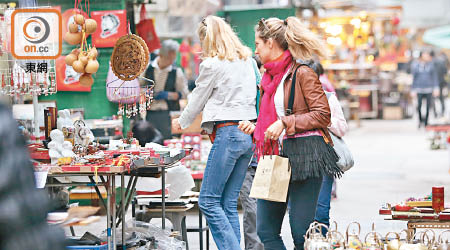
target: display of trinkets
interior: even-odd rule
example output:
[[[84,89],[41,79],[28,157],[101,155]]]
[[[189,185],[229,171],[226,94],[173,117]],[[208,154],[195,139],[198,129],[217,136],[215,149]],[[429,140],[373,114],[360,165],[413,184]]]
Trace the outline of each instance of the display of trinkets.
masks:
[[[450,250],[450,242],[446,236],[450,235],[450,230],[445,230],[440,233],[438,237],[434,230],[428,229],[411,234],[408,230],[403,230],[399,232],[388,232],[384,238],[375,229],[375,225],[372,223],[372,230],[368,233],[362,242],[359,237],[361,231],[361,227],[359,223],[355,222],[350,223],[347,229],[346,236],[346,240],[344,240],[344,236],[337,230],[337,225],[334,221],[335,229],[330,229],[326,234],[324,230],[329,228],[325,225],[314,221],[310,226],[305,235],[305,241],[304,246],[305,250],[357,250],[355,249],[367,250]],[[353,226],[357,226],[357,229],[350,233],[349,228]],[[406,236],[402,238],[404,232]]]
[[[43,95],[49,95],[57,93],[56,82],[56,77],[54,60],[36,61],[25,61],[11,60],[7,59],[6,63],[13,66],[9,68],[1,68],[0,71],[0,93],[11,96],[30,94]]]

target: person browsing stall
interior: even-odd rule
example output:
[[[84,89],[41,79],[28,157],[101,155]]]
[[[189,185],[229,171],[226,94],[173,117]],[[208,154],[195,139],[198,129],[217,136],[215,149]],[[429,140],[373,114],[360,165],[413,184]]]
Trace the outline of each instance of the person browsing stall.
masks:
[[[199,113],[203,110],[201,126],[211,136],[213,143],[208,159],[200,192],[199,205],[207,220],[213,237],[219,249],[240,249],[240,225],[237,210],[237,201],[252,154],[252,138],[238,129],[239,121],[256,119],[256,78],[250,49],[243,45],[230,26],[221,18],[214,16],[207,16],[199,25],[197,32],[201,42],[203,61],[200,65],[200,73],[190,99],[179,119],[173,120],[173,127],[178,130],[186,128],[191,124]]]
[[[266,250],[279,250],[286,249],[281,237],[281,227],[288,203],[290,204],[289,215],[292,236],[296,250],[304,250],[304,236],[310,224],[314,219],[318,197],[321,187],[323,175],[340,176],[342,172],[337,165],[338,157],[332,146],[332,142],[327,129],[331,119],[331,114],[326,95],[316,74],[310,67],[304,64],[296,63],[297,58],[303,61],[311,60],[314,55],[324,57],[326,48],[321,40],[304,26],[297,17],[289,17],[283,21],[277,18],[261,19],[255,29],[255,52],[260,58],[266,70],[261,81],[262,92],[260,109],[256,126],[251,124],[241,129],[247,133],[253,133],[258,155],[281,154],[289,158],[291,169],[291,179],[288,191],[288,197],[286,202],[276,202],[258,199],[257,212],[257,232]],[[295,90],[293,94],[294,98],[292,109],[288,107],[291,90],[295,85]],[[279,149],[283,143],[283,150]]]

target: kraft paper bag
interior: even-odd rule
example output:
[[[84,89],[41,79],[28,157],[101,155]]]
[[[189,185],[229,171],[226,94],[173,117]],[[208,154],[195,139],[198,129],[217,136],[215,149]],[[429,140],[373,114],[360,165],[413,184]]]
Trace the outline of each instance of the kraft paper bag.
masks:
[[[258,164],[250,193],[250,197],[260,199],[278,202],[286,202],[290,179],[291,177],[291,170],[288,158],[283,157],[276,155],[271,155],[267,156],[260,157]]]

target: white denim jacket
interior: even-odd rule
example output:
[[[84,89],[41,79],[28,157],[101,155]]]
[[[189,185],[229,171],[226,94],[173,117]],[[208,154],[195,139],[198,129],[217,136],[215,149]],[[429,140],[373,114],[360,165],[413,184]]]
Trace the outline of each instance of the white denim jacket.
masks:
[[[189,127],[199,113],[203,110],[202,121],[201,127],[208,133],[212,133],[215,121],[238,120],[253,120],[257,118],[256,109],[256,92],[257,92],[255,72],[253,68],[253,59],[249,58],[245,60],[236,60],[232,61],[226,60],[221,60],[216,57],[211,58],[207,58],[200,64],[199,75],[196,81],[196,87],[193,91],[186,107],[179,118],[179,123],[183,129]]]

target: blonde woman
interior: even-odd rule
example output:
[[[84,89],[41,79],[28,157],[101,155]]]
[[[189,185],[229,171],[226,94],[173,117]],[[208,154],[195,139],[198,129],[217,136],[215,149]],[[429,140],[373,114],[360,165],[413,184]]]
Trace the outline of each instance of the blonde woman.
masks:
[[[240,249],[240,228],[237,210],[237,201],[252,154],[252,138],[237,128],[240,121],[255,120],[257,116],[256,111],[256,81],[251,54],[251,50],[243,45],[231,28],[223,19],[215,16],[208,16],[200,23],[197,31],[201,42],[203,57],[203,61],[200,66],[200,73],[188,104],[179,119],[173,121],[173,128],[178,129],[187,128],[199,113],[203,110],[202,127],[214,140],[205,171],[199,199],[199,206],[208,221],[211,232],[219,249]]]
[[[313,222],[323,175],[340,176],[341,171],[337,165],[338,156],[332,147],[332,142],[326,127],[330,124],[331,114],[327,99],[317,75],[311,68],[304,64],[296,63],[296,60],[308,60],[315,56],[324,56],[325,48],[322,42],[295,17],[289,17],[283,21],[277,18],[261,19],[256,27],[255,36],[256,53],[264,64],[265,72],[261,82],[262,93],[260,110],[256,126],[249,124],[242,129],[247,133],[254,133],[256,148],[258,155],[272,154],[271,145],[283,145],[282,152],[276,152],[288,157],[291,167],[292,173],[288,196],[288,200],[284,202],[274,202],[263,200],[258,200],[257,211],[257,232],[266,250],[281,250],[286,248],[280,235],[282,223],[288,204],[290,205],[289,216],[292,236],[296,250],[304,250],[304,235],[309,226]]]

